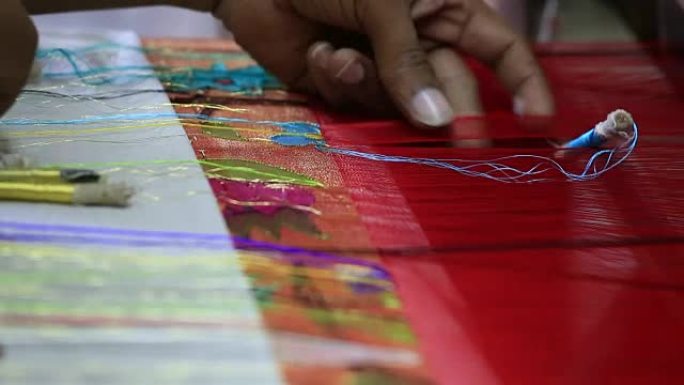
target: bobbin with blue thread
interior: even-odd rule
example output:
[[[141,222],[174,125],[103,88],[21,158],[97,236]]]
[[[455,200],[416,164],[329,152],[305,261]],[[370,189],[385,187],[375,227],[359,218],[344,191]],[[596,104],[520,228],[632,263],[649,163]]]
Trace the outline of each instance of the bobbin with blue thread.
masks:
[[[567,143],[562,147],[566,148],[594,148],[602,146],[607,140],[607,138],[597,134],[595,128],[593,128],[587,132],[579,137]]]
[[[598,124],[592,129],[561,147],[568,149],[579,148],[597,148],[602,146],[610,139],[619,137],[625,139],[629,139],[633,134],[634,121],[630,113],[624,110],[616,110],[608,115],[606,120]]]

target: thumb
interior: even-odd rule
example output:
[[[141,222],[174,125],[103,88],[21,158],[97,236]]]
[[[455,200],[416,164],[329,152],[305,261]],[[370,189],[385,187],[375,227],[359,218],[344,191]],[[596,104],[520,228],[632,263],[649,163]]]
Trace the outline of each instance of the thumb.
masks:
[[[452,121],[454,114],[447,99],[439,86],[429,62],[425,50],[421,48],[417,32],[412,18],[409,0],[287,0],[296,11],[305,17],[321,23],[345,29],[361,32],[368,36],[373,48],[380,78],[388,93],[400,110],[417,124],[436,127],[448,125]]]

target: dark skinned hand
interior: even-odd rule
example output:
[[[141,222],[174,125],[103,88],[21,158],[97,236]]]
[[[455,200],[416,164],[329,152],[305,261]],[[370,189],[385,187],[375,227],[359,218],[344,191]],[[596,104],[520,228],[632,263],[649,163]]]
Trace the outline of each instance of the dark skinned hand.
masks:
[[[317,93],[332,105],[343,107],[360,107],[373,111],[386,111],[395,106],[416,125],[435,127],[447,125],[456,117],[482,114],[475,78],[460,58],[458,52],[466,53],[490,66],[513,95],[518,113],[529,115],[551,115],[554,111],[553,100],[543,73],[523,38],[512,31],[496,13],[480,0],[223,0],[215,10],[215,15],[223,20],[235,35],[237,41],[261,64],[294,89]]]
[[[456,52],[467,53],[491,66],[513,95],[518,112],[530,115],[549,115],[553,113],[553,101],[542,72],[524,40],[513,32],[482,0],[105,0],[94,1],[80,0],[44,1],[34,0],[9,0],[9,6],[0,15],[8,35],[27,35],[26,39],[15,39],[23,47],[0,62],[4,75],[0,79],[0,112],[9,106],[28,74],[36,39],[35,32],[26,12],[35,13],[138,5],[167,4],[212,11],[231,29],[239,43],[265,67],[294,89],[317,93],[334,106],[358,108],[383,112],[397,108],[417,126],[444,126],[459,116],[477,115],[481,113],[476,81]]]

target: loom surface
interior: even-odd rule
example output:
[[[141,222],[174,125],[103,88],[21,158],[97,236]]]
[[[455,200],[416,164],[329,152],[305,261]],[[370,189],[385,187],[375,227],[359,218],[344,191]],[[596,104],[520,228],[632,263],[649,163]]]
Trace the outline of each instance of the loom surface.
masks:
[[[83,382],[116,368],[130,370],[130,377],[114,377],[121,383],[145,379],[144,365],[123,360],[116,349],[125,345],[153,364],[150,378],[169,383],[193,383],[204,369],[209,383],[225,378],[233,382],[348,385],[403,384],[541,385],[554,384],[681,384],[684,380],[684,192],[684,155],[681,150],[684,114],[684,73],[681,59],[638,45],[552,45],[537,48],[556,95],[559,113],[552,124],[530,127],[512,114],[509,99],[487,71],[474,64],[488,115],[480,124],[455,126],[454,130],[419,131],[398,120],[376,120],[335,113],[302,98],[277,91],[258,96],[230,95],[211,91],[194,95],[168,93],[178,113],[207,112],[219,117],[239,116],[254,121],[300,121],[316,124],[328,145],[381,154],[433,158],[489,158],[524,153],[554,156],[549,140],[561,141],[580,135],[615,108],[629,109],[639,124],[642,138],[634,155],[622,166],[593,181],[574,183],[558,180],[543,183],[511,185],[418,166],[372,162],[323,153],[312,147],[284,147],[265,140],[282,128],[251,123],[218,128],[182,122],[196,157],[215,166],[202,165],[219,206],[209,204],[209,188],[197,182],[198,168],[190,174],[203,194],[178,194],[187,200],[159,209],[160,224],[138,216],[127,221],[126,214],[116,214],[128,235],[121,237],[107,217],[95,221],[72,219],[65,208],[44,209],[50,224],[70,224],[61,233],[78,233],[99,246],[104,239],[122,242],[107,254],[74,248],[73,240],[40,239],[41,248],[26,247],[27,231],[16,223],[3,225],[3,262],[17,276],[29,255],[58,256],[69,250],[83,250],[83,271],[91,273],[100,257],[114,266],[114,273],[99,286],[102,293],[116,292],[124,281],[145,287],[158,277],[130,255],[141,255],[174,282],[189,278],[186,288],[196,290],[200,316],[192,317],[192,307],[160,308],[156,319],[144,311],[145,299],[130,300],[133,318],[104,312],[121,306],[114,296],[103,296],[99,317],[85,318],[64,304],[46,320],[30,324],[16,309],[35,317],[52,304],[52,296],[36,296],[17,283],[11,287],[46,308],[10,308],[13,298],[0,298],[0,336],[9,341],[5,360],[14,365],[9,384],[39,383],[41,378],[21,374],[31,368],[31,357],[42,358],[44,374],[56,369],[44,360],[67,341],[87,345],[89,370],[68,372]],[[300,184],[288,185],[283,196],[264,193],[264,181],[235,178],[216,164],[282,172]],[[198,53],[237,52],[240,48],[228,41],[148,40],[146,47],[182,49]],[[256,364],[249,366],[239,355],[245,348],[212,343],[213,330],[230,339],[245,334]],[[157,65],[209,67],[213,60],[168,58],[153,50],[148,59]],[[252,193],[288,205],[277,210],[246,208],[235,201]],[[212,302],[211,283],[249,279],[250,289],[241,284],[218,296],[228,302]],[[42,216],[23,205],[9,207],[13,220],[38,222]],[[236,255],[221,236],[219,211],[241,251]],[[186,343],[177,356],[162,348],[178,333]],[[217,103],[237,110],[206,111],[187,104]],[[562,159],[569,167],[579,165],[586,154],[579,152]],[[184,185],[186,179],[165,175],[154,183]],[[58,338],[47,329],[67,325],[69,338]],[[177,221],[170,221],[168,211],[177,206],[184,210]],[[249,59],[226,60],[228,66],[243,66]],[[185,298],[181,289],[169,294],[169,301]],[[164,361],[178,363],[186,372],[163,366]],[[186,262],[178,265],[156,255],[160,249],[166,257]],[[213,371],[217,356],[230,363]],[[458,146],[465,140],[482,144],[480,148]],[[187,156],[190,149],[187,142],[175,157]],[[233,300],[244,297],[251,299],[236,309]],[[129,276],[131,269],[140,269],[147,274]],[[198,214],[211,206],[203,220]],[[212,348],[203,354],[202,343]]]
[[[282,384],[266,333],[261,329],[261,318],[212,194],[181,125],[175,123],[149,130],[125,130],[126,122],[105,133],[81,133],[101,125],[36,127],[4,126],[0,137],[8,149],[28,157],[36,167],[58,164],[112,164],[99,169],[109,179],[134,184],[137,196],[126,210],[107,208],[0,202],[0,384],[191,384]],[[107,103],[93,100],[53,100],[30,94],[23,94],[14,107],[3,119],[21,118],[60,119],[107,114],[125,109],[129,113],[144,113],[149,105],[173,114],[165,93],[152,93]],[[137,34],[124,31],[48,31],[41,31],[41,47],[75,49],[103,43],[140,47]],[[54,90],[70,93],[115,91],[117,86],[100,86],[95,90],[69,79],[62,81],[43,80],[26,88]],[[100,65],[147,65],[143,53],[130,51],[95,56]],[[143,81],[138,87],[163,90],[155,78]],[[141,162],[142,167],[124,167],[127,162]],[[175,160],[172,168],[156,161]]]

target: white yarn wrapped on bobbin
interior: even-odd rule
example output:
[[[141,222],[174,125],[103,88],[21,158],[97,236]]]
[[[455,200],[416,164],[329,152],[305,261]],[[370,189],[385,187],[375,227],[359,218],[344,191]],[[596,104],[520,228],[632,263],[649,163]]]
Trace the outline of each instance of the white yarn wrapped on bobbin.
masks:
[[[598,124],[595,128],[595,133],[605,138],[621,137],[627,139],[628,139],[633,135],[634,120],[631,114],[625,110],[619,109],[609,114],[606,120]]]

